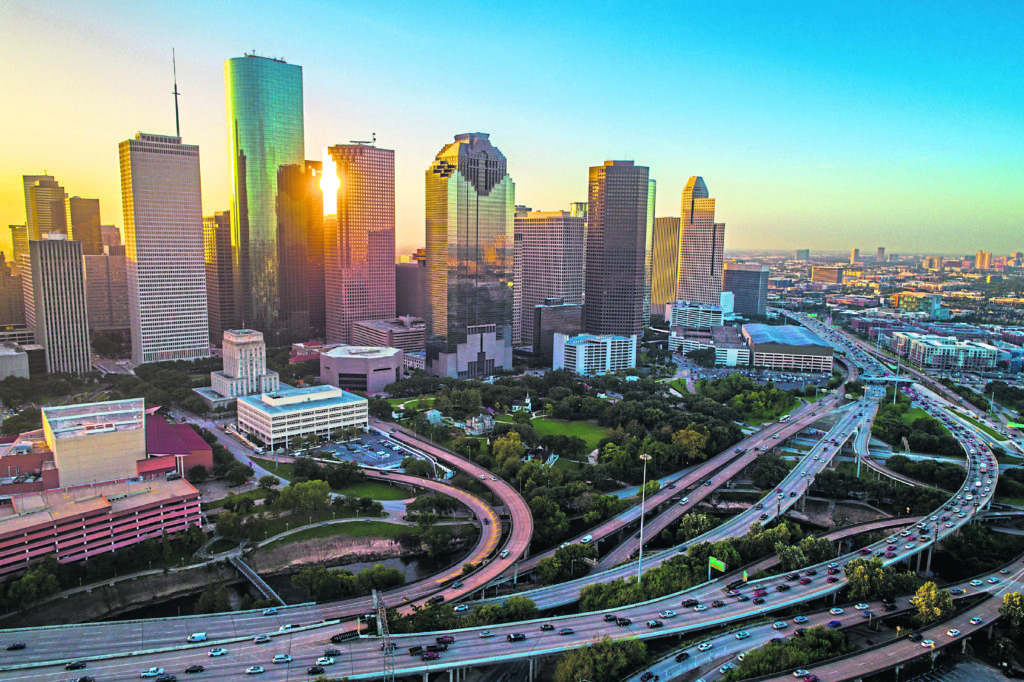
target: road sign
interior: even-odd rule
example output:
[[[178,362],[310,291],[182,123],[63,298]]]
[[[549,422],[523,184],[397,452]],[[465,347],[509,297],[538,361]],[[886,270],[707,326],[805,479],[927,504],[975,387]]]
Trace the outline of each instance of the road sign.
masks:
[[[726,569],[726,564],[720,560],[710,555],[709,560],[709,567],[724,572]]]

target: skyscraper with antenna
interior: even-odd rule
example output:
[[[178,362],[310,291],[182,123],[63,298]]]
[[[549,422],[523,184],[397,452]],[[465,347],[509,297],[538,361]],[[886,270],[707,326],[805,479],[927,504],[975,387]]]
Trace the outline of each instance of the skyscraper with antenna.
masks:
[[[180,94],[177,87],[176,74],[176,57],[174,47],[172,49],[173,88],[172,93],[174,95],[175,111],[176,136],[180,138],[180,123],[178,98]]]

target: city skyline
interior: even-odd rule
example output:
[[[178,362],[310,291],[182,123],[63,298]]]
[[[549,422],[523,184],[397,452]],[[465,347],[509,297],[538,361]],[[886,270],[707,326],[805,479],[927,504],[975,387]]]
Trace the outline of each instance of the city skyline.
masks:
[[[658,34],[651,34],[650,17],[622,18],[603,7],[589,8],[584,22],[569,5],[544,12],[529,5],[511,14],[496,8],[462,7],[455,16],[483,26],[489,37],[513,56],[499,64],[464,66],[463,76],[477,81],[481,96],[453,110],[438,84],[446,67],[421,58],[450,18],[414,6],[392,5],[366,11],[314,4],[311,22],[275,12],[256,12],[239,22],[224,9],[185,3],[167,23],[161,8],[108,3],[84,7],[8,2],[0,12],[13,37],[0,50],[12,62],[31,53],[50,76],[49,87],[40,91],[31,70],[13,70],[8,95],[32,105],[6,110],[0,137],[6,152],[0,175],[0,220],[22,225],[21,175],[49,173],[73,196],[100,198],[102,223],[120,223],[117,168],[108,150],[127,131],[175,132],[169,52],[177,47],[182,135],[205,151],[203,215],[230,209],[222,62],[246,51],[280,56],[304,70],[306,156],[317,159],[323,147],[377,134],[382,146],[396,150],[396,242],[401,253],[423,245],[423,188],[418,175],[436,152],[434,141],[467,130],[485,130],[501,139],[519,186],[518,200],[538,210],[560,210],[586,197],[586,168],[608,159],[634,159],[647,165],[662,185],[655,216],[676,216],[676,198],[691,174],[707,177],[729,209],[721,216],[730,226],[725,249],[802,248],[842,251],[884,242],[891,251],[1004,252],[1019,250],[1020,209],[1013,190],[1022,183],[1020,97],[1021,56],[1012,48],[1011,28],[1024,13],[1018,5],[993,6],[984,18],[954,4],[930,15],[888,6],[886,26],[878,26],[869,10],[855,16],[809,4],[784,14],[751,5],[684,15],[667,5],[658,7]],[[563,97],[552,107],[517,92],[569,92],[580,79],[600,71],[611,96],[603,110]],[[684,68],[689,88],[713,94],[702,108],[685,107],[675,85]],[[605,53],[584,48],[621,38],[621,48]],[[947,53],[952,42],[975,45],[968,55]],[[351,27],[349,40],[333,39],[338,26]],[[670,37],[686,24],[687,42]],[[130,28],[147,25],[145,42]],[[6,230],[0,246],[11,253]]]

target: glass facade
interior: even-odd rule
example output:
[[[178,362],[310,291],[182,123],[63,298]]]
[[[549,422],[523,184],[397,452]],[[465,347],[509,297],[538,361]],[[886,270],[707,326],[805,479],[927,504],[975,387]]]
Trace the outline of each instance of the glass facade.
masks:
[[[597,335],[640,335],[645,320],[649,320],[650,304],[651,256],[649,249],[653,228],[654,181],[649,179],[649,169],[629,161],[608,161],[603,166],[590,167],[586,244],[585,301],[585,331]]]
[[[721,300],[725,223],[715,223],[715,199],[710,197],[705,183],[700,176],[691,176],[682,192],[681,205],[680,250],[678,262],[679,273],[676,299],[718,306]]]
[[[278,212],[282,207],[278,195],[279,177],[286,166],[301,172],[305,160],[303,118],[302,68],[276,59],[247,55],[225,61],[225,81],[230,157],[232,244],[235,278],[235,299],[239,315],[246,325],[263,332],[271,345],[289,340],[288,321],[282,319],[280,235],[306,231],[306,225],[291,224],[295,211]]]
[[[495,368],[511,366],[511,353],[514,184],[508,173],[505,156],[492,145],[486,133],[459,134],[441,150],[426,173],[426,260],[428,296],[427,309],[428,340],[427,347],[428,365],[437,365],[441,355],[455,355],[459,357],[440,361],[451,368],[436,372],[452,376],[485,376]]]

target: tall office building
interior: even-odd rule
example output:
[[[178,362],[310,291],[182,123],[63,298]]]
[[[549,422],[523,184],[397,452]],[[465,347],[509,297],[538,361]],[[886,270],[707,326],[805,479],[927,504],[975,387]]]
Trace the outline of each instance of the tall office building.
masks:
[[[67,240],[65,235],[49,232],[50,238],[29,242],[29,273],[23,273],[26,324],[35,331],[36,342],[45,348],[47,372],[85,373],[91,370],[91,357],[81,243]]]
[[[187,360],[209,356],[209,345],[199,159],[199,146],[182,144],[180,137],[139,133],[132,139],[121,141],[119,148],[131,325],[132,359],[135,364],[172,360]]]
[[[426,194],[427,359],[428,371],[436,375],[463,378],[488,376],[496,369],[512,367],[512,304],[514,183],[508,174],[506,159],[484,133],[463,133],[442,148],[425,174]]]
[[[230,159],[232,241],[234,254],[235,296],[238,315],[244,324],[263,332],[272,345],[288,340],[279,318],[282,309],[279,243],[281,236],[303,228],[283,221],[279,213],[279,174],[285,165],[301,168],[304,162],[302,68],[280,60],[251,55],[225,61],[225,81]]]
[[[742,263],[734,261],[724,263],[723,278],[723,290],[732,293],[734,297],[733,312],[742,315],[757,315],[761,316],[766,315],[768,282],[770,271],[769,266],[759,263]]]
[[[991,252],[980,250],[976,253],[974,265],[975,269],[986,270],[991,268],[991,264],[992,256]]]
[[[650,180],[648,167],[635,165],[633,161],[609,161],[589,169],[588,210],[586,234],[586,257],[584,327],[589,334],[602,335],[640,336],[645,320],[645,308],[649,321],[650,301],[650,272],[654,201],[654,182]]]
[[[583,217],[574,217],[567,211],[555,211],[549,212],[531,211],[514,218],[514,234],[516,241],[518,263],[516,265],[518,279],[514,281],[514,289],[518,291],[518,317],[521,327],[521,343],[535,345],[537,340],[534,336],[534,308],[549,298],[560,298],[564,304],[581,304],[583,295],[583,251],[585,224]]]
[[[104,247],[111,246],[122,245],[121,232],[116,226],[110,225],[100,225],[101,242]]]
[[[83,255],[99,255],[103,253],[103,247],[101,233],[99,199],[82,198],[77,196],[67,199],[67,212],[70,222],[69,239],[81,242]]]
[[[339,183],[333,205],[336,221],[331,230],[325,230],[325,257],[326,339],[328,343],[351,343],[352,322],[363,320],[381,320],[395,317],[395,234],[394,151],[362,143],[334,145],[327,150]],[[332,171],[325,168],[325,212],[330,210],[326,187],[336,180],[326,175]]]
[[[227,210],[203,218],[204,254],[209,334],[211,345],[217,345],[221,342],[224,332],[235,327],[234,280],[232,261],[230,214]]]
[[[655,218],[652,245],[652,270],[651,303],[652,313],[667,318],[667,305],[676,300],[678,273],[678,260],[680,248],[680,218],[676,217]]]
[[[693,176],[688,181],[682,193],[681,212],[679,270],[676,299],[718,306],[721,299],[725,224],[715,222],[715,199],[711,198],[702,177]]]
[[[99,255],[83,255],[89,328],[90,332],[109,332],[128,333],[130,329],[130,322],[126,251],[124,246],[105,247],[106,252]]]
[[[281,228],[278,233],[279,284],[280,310],[278,314],[278,325],[282,338],[307,340],[311,338],[323,338],[326,326],[325,305],[325,243],[323,218],[324,212],[323,194],[320,188],[322,176],[322,162],[306,160],[302,165],[283,166],[278,173],[278,217]]]
[[[26,212],[26,224],[28,240],[39,240],[44,234],[51,233],[67,234],[69,222],[67,211],[67,195],[63,188],[52,176],[43,175],[39,176],[23,176]]]
[[[396,316],[411,316],[425,319],[426,313],[426,249],[417,249],[408,263],[396,263],[395,270]]]
[[[810,249],[798,249],[794,251],[794,260],[801,261],[805,261],[810,260]]]
[[[860,252],[859,248],[851,248],[850,263],[852,266],[858,263],[860,259]]]
[[[0,252],[0,326],[15,325],[21,325],[25,323],[24,308],[24,293],[21,275],[14,273],[3,252]]]
[[[885,251],[885,247],[879,246],[876,252],[876,262],[881,263],[886,261]]]
[[[28,234],[26,225],[8,225],[11,232],[12,250],[12,265],[17,269],[20,265],[22,256],[28,255]]]

